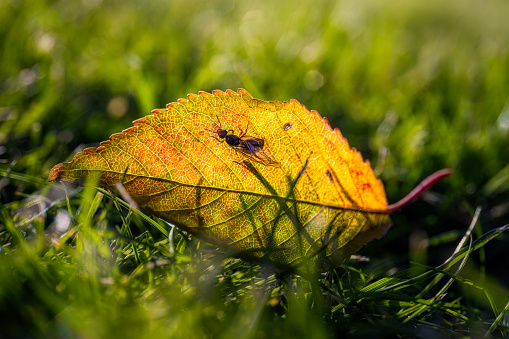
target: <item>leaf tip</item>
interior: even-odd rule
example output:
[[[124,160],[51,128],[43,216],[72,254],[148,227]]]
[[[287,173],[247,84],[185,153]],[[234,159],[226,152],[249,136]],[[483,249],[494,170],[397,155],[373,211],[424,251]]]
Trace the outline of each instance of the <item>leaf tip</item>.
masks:
[[[48,181],[49,182],[54,182],[60,180],[60,179],[64,172],[64,166],[61,162],[60,164],[55,165],[51,170],[49,174]]]

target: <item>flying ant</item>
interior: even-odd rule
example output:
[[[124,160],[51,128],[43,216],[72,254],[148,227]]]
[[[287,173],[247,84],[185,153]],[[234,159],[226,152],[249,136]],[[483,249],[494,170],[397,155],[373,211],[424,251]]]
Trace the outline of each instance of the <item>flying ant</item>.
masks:
[[[219,127],[212,131],[213,132],[217,133],[218,137],[213,137],[220,142],[226,141],[227,144],[234,149],[253,161],[260,163],[266,166],[279,166],[279,163],[273,159],[262,150],[265,144],[264,140],[246,135],[247,129],[244,131],[239,127],[240,131],[240,135],[235,135],[233,130],[226,130]]]

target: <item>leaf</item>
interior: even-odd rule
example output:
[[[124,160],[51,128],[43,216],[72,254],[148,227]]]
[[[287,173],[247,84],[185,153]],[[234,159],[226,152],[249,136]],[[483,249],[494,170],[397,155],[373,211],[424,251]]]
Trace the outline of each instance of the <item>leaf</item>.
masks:
[[[56,165],[49,174],[49,181],[63,180],[81,182],[90,176],[97,176],[101,187],[112,190],[125,174],[123,186],[140,207],[207,241],[229,250],[244,258],[268,261],[276,265],[298,265],[303,262],[315,262],[320,270],[336,267],[367,242],[384,234],[390,225],[388,206],[382,182],[376,179],[368,161],[364,161],[355,148],[350,148],[338,129],[332,130],[326,118],[322,118],[316,111],[309,111],[296,100],[267,102],[255,99],[245,90],[241,89],[237,92],[231,91],[193,94],[151,114],[134,122],[134,126],[113,136],[97,148],[88,148],[76,155],[71,162]],[[245,143],[252,137],[251,145],[244,145],[244,153],[233,145],[233,139]],[[257,157],[269,158],[272,162],[258,161]],[[231,136],[229,141],[224,136],[226,131]]]

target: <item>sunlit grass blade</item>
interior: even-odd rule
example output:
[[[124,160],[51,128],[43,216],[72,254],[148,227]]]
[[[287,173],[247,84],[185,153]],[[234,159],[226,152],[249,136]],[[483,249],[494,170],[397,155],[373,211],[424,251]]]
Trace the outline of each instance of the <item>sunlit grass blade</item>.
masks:
[[[467,261],[469,256],[472,243],[472,239],[470,238],[470,243],[468,247],[468,251],[462,260],[461,263],[454,274],[449,280],[429,301],[433,303],[442,298],[446,291],[453,283],[460,272],[465,265]],[[452,256],[459,252],[459,251],[463,246],[467,238],[470,237],[471,233],[477,221],[481,211],[479,207],[476,210],[475,214],[469,227],[453,253],[445,263],[452,259]],[[409,309],[400,311],[397,316],[404,318],[404,322],[407,322],[426,311],[426,307],[414,307],[413,310]],[[442,274],[437,274],[434,278],[416,297],[421,299],[429,291],[435,286],[437,285],[444,275]]]
[[[507,315],[509,311],[509,301],[505,306],[503,310],[498,314],[495,320],[490,326],[488,330],[485,335],[485,337],[490,337],[494,331],[498,327],[501,322],[503,322]],[[507,333],[504,333],[504,338],[509,332],[509,328],[506,327],[503,331]]]
[[[414,267],[403,271],[398,272],[388,277],[379,280],[363,288],[360,292],[367,292],[376,291],[381,292],[387,290],[409,286],[415,283],[426,279],[434,275],[433,271],[423,271],[423,269]],[[446,270],[453,265],[464,258],[464,256],[482,247],[487,243],[509,229],[509,224],[487,232],[473,242],[471,248],[464,248],[452,256],[443,264],[436,268],[438,270]]]
[[[133,212],[140,216],[143,220],[163,234],[165,237],[169,237],[169,233],[162,225],[155,221],[144,213],[139,210],[133,208],[126,202],[122,200],[111,195],[111,193],[106,190],[103,189],[98,187],[97,190],[107,196],[111,199],[115,199],[119,204],[125,208],[134,210],[133,211]]]
[[[46,186],[51,184],[46,180],[39,177],[36,177],[23,173],[12,172],[12,168],[10,166],[7,170],[0,168],[0,176],[13,179],[16,180],[25,182],[38,185],[39,186]]]

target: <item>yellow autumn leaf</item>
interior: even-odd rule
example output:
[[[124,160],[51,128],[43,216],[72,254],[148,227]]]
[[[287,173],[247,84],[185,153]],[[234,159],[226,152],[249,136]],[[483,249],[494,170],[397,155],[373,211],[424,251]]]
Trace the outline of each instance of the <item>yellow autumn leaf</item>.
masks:
[[[319,271],[336,267],[367,242],[384,234],[390,225],[388,213],[393,210],[388,205],[383,185],[375,176],[368,161],[364,161],[358,151],[350,147],[338,129],[332,130],[327,120],[314,111],[309,111],[296,100],[267,102],[253,98],[247,91],[241,89],[236,92],[230,90],[191,95],[134,122],[134,126],[113,136],[97,148],[89,148],[75,155],[71,163],[58,164],[50,171],[49,180],[81,181],[90,176],[97,176],[101,187],[112,190],[125,177],[123,184],[128,193],[140,207],[194,235],[228,250],[234,250],[236,255],[249,259],[268,261],[276,266],[299,265],[303,262],[315,262]]]

